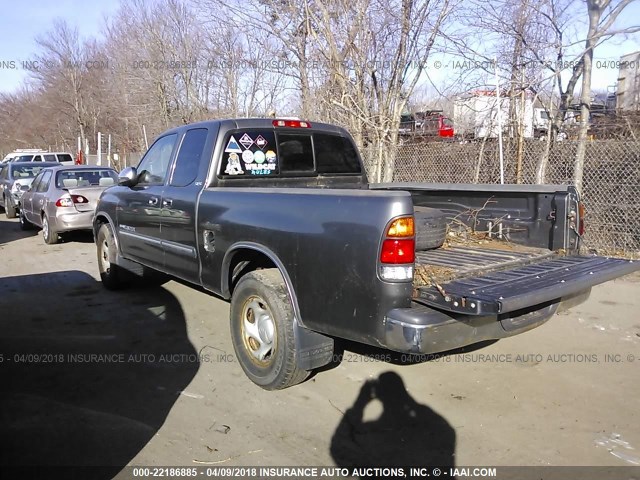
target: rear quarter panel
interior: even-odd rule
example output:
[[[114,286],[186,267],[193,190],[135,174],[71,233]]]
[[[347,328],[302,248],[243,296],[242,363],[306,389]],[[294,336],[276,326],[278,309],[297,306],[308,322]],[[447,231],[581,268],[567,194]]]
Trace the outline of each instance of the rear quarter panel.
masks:
[[[205,287],[215,292],[221,292],[224,273],[221,274],[224,259],[238,243],[249,242],[260,245],[277,256],[290,279],[298,303],[301,323],[306,327],[321,332],[368,343],[376,344],[383,326],[384,316],[389,309],[409,306],[412,283],[384,283],[377,276],[377,260],[383,230],[393,217],[414,213],[410,195],[405,192],[375,192],[364,190],[327,190],[303,188],[271,188],[267,189],[222,187],[205,189],[200,200],[198,216],[198,234],[201,239],[205,230],[215,231],[215,252],[205,251],[201,242],[199,252],[202,263],[202,280]]]

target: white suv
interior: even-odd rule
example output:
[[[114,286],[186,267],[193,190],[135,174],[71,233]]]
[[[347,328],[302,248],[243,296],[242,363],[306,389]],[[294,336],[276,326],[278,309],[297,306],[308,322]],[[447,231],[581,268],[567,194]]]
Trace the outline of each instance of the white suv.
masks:
[[[11,161],[16,162],[27,162],[31,161],[36,162],[58,162],[62,164],[72,165],[74,164],[74,160],[71,154],[64,152],[45,152],[47,153],[26,154],[22,154],[16,157]]]
[[[5,164],[12,161],[17,157],[24,155],[40,153],[47,153],[47,150],[37,149],[18,149],[10,153],[5,156],[0,163]]]

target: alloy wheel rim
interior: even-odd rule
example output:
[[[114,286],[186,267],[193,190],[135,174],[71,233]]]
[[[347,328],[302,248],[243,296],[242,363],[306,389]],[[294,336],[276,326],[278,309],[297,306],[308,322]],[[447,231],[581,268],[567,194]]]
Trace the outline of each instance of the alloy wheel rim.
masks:
[[[241,324],[241,333],[244,346],[252,362],[259,366],[264,367],[272,363],[277,343],[277,333],[276,326],[269,308],[265,301],[260,297],[255,295],[248,298],[245,302],[242,309]]]
[[[109,246],[106,240],[105,239],[101,244],[99,260],[100,258],[100,264],[103,272],[108,273],[110,269],[110,263],[108,254]]]

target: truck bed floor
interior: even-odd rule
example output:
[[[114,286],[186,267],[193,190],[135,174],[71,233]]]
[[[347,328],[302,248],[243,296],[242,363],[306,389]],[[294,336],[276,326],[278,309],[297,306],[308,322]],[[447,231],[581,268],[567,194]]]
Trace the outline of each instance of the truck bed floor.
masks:
[[[488,243],[475,246],[461,246],[442,248],[421,252],[416,252],[416,273],[414,283],[414,287],[444,283],[457,279],[480,276],[489,273],[526,265],[545,259],[557,257],[558,253],[547,249],[527,247],[503,242],[492,241]]]

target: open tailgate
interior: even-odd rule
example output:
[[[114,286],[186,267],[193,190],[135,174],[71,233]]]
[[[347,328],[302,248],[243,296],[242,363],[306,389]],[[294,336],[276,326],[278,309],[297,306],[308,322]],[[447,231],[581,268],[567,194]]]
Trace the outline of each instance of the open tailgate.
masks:
[[[527,308],[574,294],[589,288],[640,269],[640,261],[635,261],[589,256],[565,256],[543,261],[508,270],[502,270],[474,277],[458,279],[438,285],[423,286],[417,287],[418,301],[443,310],[472,315],[500,314]]]

